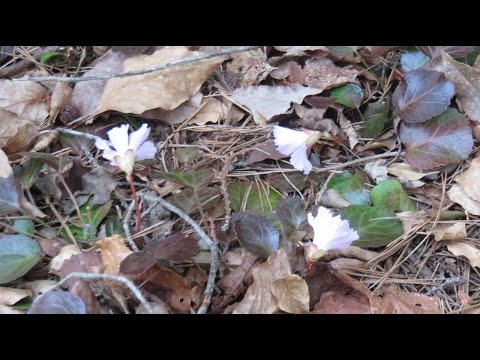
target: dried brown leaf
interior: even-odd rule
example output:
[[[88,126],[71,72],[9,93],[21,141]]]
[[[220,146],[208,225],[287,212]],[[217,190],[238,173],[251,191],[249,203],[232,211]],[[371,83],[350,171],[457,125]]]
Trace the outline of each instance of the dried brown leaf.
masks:
[[[316,88],[327,89],[351,82],[353,82],[358,75],[359,71],[351,68],[348,66],[344,68],[338,67],[330,60],[325,58],[312,58],[307,60],[304,67],[305,77],[305,84]]]
[[[259,49],[249,51],[233,55],[233,60],[227,66],[227,71],[232,73],[238,80],[238,87],[245,87],[257,85],[267,77],[274,68],[266,62],[267,57],[264,51]]]
[[[82,299],[86,306],[87,314],[100,314],[100,305],[97,299],[88,282],[81,279],[77,279],[70,288],[70,293],[74,294]]]
[[[395,163],[390,165],[387,169],[388,173],[389,173],[398,177],[400,181],[404,180],[413,181],[419,180],[425,176],[434,174],[438,174],[438,171],[428,172],[420,172],[416,170],[411,166],[405,163]]]
[[[57,82],[52,93],[50,103],[50,109],[49,114],[52,119],[59,113],[64,110],[64,109],[70,102],[72,95],[73,90],[68,83],[64,82]]]
[[[27,297],[31,297],[33,292],[27,289],[18,289],[6,287],[0,287],[0,305],[13,305],[19,301]]]
[[[198,110],[201,104],[203,97],[202,93],[199,91],[191,98],[176,108],[172,110],[164,110],[160,108],[145,111],[144,113],[140,114],[140,116],[149,119],[162,121],[166,123],[175,125],[179,124],[192,117]]]
[[[349,141],[350,149],[353,149],[358,142],[359,142],[358,138],[358,134],[351,123],[350,120],[347,119],[341,110],[338,114],[339,125],[343,131],[347,136]]]
[[[387,171],[387,166],[385,165],[386,161],[385,159],[380,159],[375,161],[365,164],[364,171],[377,183],[386,179],[388,178]]]
[[[188,313],[190,308],[191,298],[191,288],[187,281],[184,277],[169,269],[156,264],[156,265],[148,270],[138,278],[135,280],[142,282],[146,281],[152,292],[158,292],[158,296],[169,305],[172,310],[181,313]]]
[[[72,105],[77,108],[81,116],[93,113],[100,106],[100,100],[107,80],[94,80],[92,81],[85,81],[77,83],[73,91],[71,101]],[[120,51],[116,52],[111,49],[101,58],[97,61],[93,69],[85,72],[83,76],[95,76],[99,74],[121,72],[123,61],[129,56]]]
[[[0,147],[8,154],[12,154],[23,150],[32,144],[34,137],[38,134],[39,127],[30,121],[20,117],[13,113],[2,108],[0,108]]]
[[[245,161],[246,164],[249,165],[268,159],[278,160],[286,156],[277,151],[277,147],[272,140],[268,140],[268,141],[260,143],[253,150],[249,152]]]
[[[450,200],[461,205],[467,213],[475,215],[480,215],[480,202],[474,200],[467,195],[460,185],[454,184],[447,193]]]
[[[477,246],[470,242],[460,241],[456,241],[448,244],[447,245],[448,250],[456,256],[459,257],[463,257],[467,259],[471,265],[476,267],[480,267],[480,250]]]
[[[266,262],[256,265],[252,270],[252,275],[254,280],[252,284],[248,289],[242,301],[238,304],[233,312],[235,314],[271,314],[277,312],[279,309],[278,303],[271,290],[272,284],[277,280],[289,275],[291,272],[290,264],[287,255],[282,248],[272,254]]]
[[[350,206],[351,204],[350,202],[346,200],[343,196],[333,189],[327,189],[322,193],[318,203],[323,206],[339,209]]]
[[[332,291],[329,291],[322,294],[320,300],[315,306],[311,314],[370,314],[371,312],[369,299],[358,292],[351,294],[345,294]]]
[[[75,245],[68,245],[61,248],[61,249],[58,255],[53,258],[50,264],[50,272],[52,273],[59,274],[62,268],[65,261],[70,259],[73,256],[81,253],[80,249]]]
[[[20,81],[22,82],[0,79],[0,108],[15,114],[20,118],[30,121],[37,125],[41,125],[42,123],[47,117],[49,115],[47,102],[48,92],[47,88],[34,81]]]
[[[95,245],[96,247],[101,249],[101,258],[102,262],[105,267],[104,273],[118,275],[120,272],[120,265],[124,259],[133,252],[125,245],[125,239],[118,235],[113,235],[113,236],[105,238],[96,242]]]
[[[285,113],[290,107],[292,102],[300,104],[306,96],[317,94],[323,91],[323,88],[305,87],[299,84],[295,84],[291,87],[281,85],[275,86],[269,86],[265,85],[253,86],[246,88],[238,88],[233,91],[231,96],[233,100],[248,108],[253,115],[255,122],[260,124],[276,115]]]
[[[162,241],[149,244],[145,249],[146,252],[150,251],[154,259],[158,260],[163,259],[178,262],[182,262],[190,260],[199,250],[198,239],[192,235],[186,235],[180,232],[169,236]]]
[[[469,168],[465,171],[457,176],[453,179],[458,183],[464,192],[471,198],[476,201],[480,201],[480,183],[478,180],[480,176],[480,158],[474,158],[471,162]]]
[[[53,288],[55,287],[58,282],[57,281],[49,280],[36,280],[34,281],[26,282],[21,285],[21,288],[27,289],[31,291],[33,300],[35,299],[39,296],[49,291]]]
[[[4,152],[0,148],[0,178],[7,178],[13,175],[13,171],[10,165],[8,158]]]
[[[85,174],[81,177],[84,186],[82,190],[88,194],[94,195],[91,202],[91,206],[105,203],[111,199],[111,193],[115,188],[118,184],[117,179],[112,174],[102,167],[98,166],[89,173]]]
[[[140,114],[150,109],[161,108],[165,110],[173,110],[196,94],[209,75],[224,60],[212,59],[207,61],[193,64],[187,67],[175,68],[168,71],[148,73],[143,75],[109,79],[106,84],[101,99],[101,104],[94,113],[98,114],[107,110],[114,110],[126,113]],[[139,55],[125,60],[123,64],[123,72],[137,71],[163,65],[183,59],[187,57],[201,55],[202,53],[189,51],[186,47],[179,46],[162,48],[151,55]]]
[[[436,298],[417,293],[409,293],[399,290],[393,286],[389,286],[382,289],[382,291],[377,294],[377,297],[372,297],[371,302],[372,314],[435,314],[439,313],[439,306],[438,301]]]
[[[432,231],[437,241],[444,240],[456,240],[466,238],[467,234],[464,222],[459,222],[452,225],[450,224],[438,224]]]
[[[443,69],[447,78],[455,84],[457,99],[461,104],[465,112],[472,121],[480,121],[480,72],[474,69],[470,66],[456,61],[446,53],[442,53],[443,61]]]
[[[209,122],[214,123],[218,123],[218,122],[226,119],[228,115],[228,106],[222,102],[218,100],[213,98],[209,98],[202,107],[188,122],[189,124],[204,125]]]
[[[295,274],[290,274],[283,278],[275,281],[272,285],[271,291],[278,301],[278,305],[281,310],[288,313],[299,314],[309,313],[309,301],[310,299],[307,285],[304,279]]]

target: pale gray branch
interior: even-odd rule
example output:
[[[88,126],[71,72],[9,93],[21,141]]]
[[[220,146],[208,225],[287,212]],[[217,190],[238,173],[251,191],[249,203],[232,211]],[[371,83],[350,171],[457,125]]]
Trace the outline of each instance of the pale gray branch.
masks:
[[[188,57],[179,61],[174,62],[148,69],[118,73],[112,73],[98,74],[94,76],[70,77],[49,76],[41,77],[26,77],[11,79],[14,81],[36,81],[41,82],[46,81],[69,82],[91,81],[114,78],[120,78],[141,75],[153,72],[164,71],[172,68],[179,67],[198,62],[214,58],[252,50],[261,47],[259,46],[243,46],[241,47],[235,47],[223,49],[217,52],[205,54],[200,56]]]

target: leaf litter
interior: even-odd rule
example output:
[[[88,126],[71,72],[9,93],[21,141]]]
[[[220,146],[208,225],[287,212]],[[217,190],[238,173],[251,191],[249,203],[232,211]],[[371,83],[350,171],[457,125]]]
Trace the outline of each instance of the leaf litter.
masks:
[[[166,47],[78,47],[71,50],[79,69],[59,65],[68,76],[95,80],[74,82],[0,79],[0,270],[0,313],[296,313],[450,313],[473,307],[480,301],[477,286],[480,277],[474,269],[480,266],[478,163],[475,151],[478,139],[478,67],[472,58],[466,64],[463,58],[479,52],[477,47],[344,47],[335,46],[235,48],[170,46]],[[307,269],[305,248],[315,235],[306,217],[320,206],[327,206],[349,223],[360,237],[349,249],[329,251]],[[157,154],[154,158],[134,159],[131,166],[132,184],[115,159],[108,163],[95,146],[107,131],[126,123],[134,132],[146,123]],[[275,145],[271,124],[315,135],[304,151],[313,168],[307,176],[296,170]],[[101,75],[153,69],[161,69],[131,76],[105,78]],[[40,70],[30,76],[55,75],[56,70],[39,62]],[[162,66],[180,61],[183,65],[161,70]]]

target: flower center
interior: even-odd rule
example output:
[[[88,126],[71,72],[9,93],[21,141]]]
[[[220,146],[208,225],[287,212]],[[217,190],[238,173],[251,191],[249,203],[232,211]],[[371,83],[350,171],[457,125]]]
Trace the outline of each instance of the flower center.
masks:
[[[132,149],[128,149],[125,153],[123,157],[119,155],[114,156],[114,159],[118,166],[121,170],[130,175],[133,171],[133,167],[135,162],[135,153]]]

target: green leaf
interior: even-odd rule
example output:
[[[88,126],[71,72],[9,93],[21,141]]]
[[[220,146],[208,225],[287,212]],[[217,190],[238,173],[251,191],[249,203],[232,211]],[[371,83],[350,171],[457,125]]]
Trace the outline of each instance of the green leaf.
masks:
[[[76,240],[89,241],[94,241],[97,233],[97,228],[108,213],[112,205],[113,201],[111,200],[104,204],[97,206],[91,206],[92,198],[90,198],[88,202],[81,207],[80,206],[80,211],[82,218],[81,220],[77,220],[78,222],[83,223],[83,228],[72,224],[68,225],[70,229]],[[64,230],[63,235],[67,240],[69,237]]]
[[[300,199],[298,198],[288,198],[281,201],[276,210],[276,214],[278,219],[281,223],[283,227],[288,233],[292,233],[298,231],[306,231],[308,228],[307,212],[306,212]]]
[[[21,188],[20,184],[17,179],[12,176],[8,178],[0,178],[0,215],[6,214],[20,210],[20,204],[22,199],[23,193],[21,192]]]
[[[87,312],[86,305],[80,297],[69,292],[63,291],[50,291],[45,294],[37,298],[33,303],[31,308],[28,312],[28,314],[86,314]]]
[[[388,121],[389,101],[380,101],[375,103],[369,103],[363,115],[365,121],[362,128],[360,130],[360,134],[364,137],[370,137],[374,138],[379,136],[383,131],[384,128]]]
[[[58,56],[64,57],[64,54],[61,52],[54,51],[50,51],[45,53],[40,57],[40,63],[45,64],[46,64],[51,60],[56,57],[60,57]]]
[[[181,163],[188,163],[200,155],[200,153],[198,149],[192,148],[179,148],[175,150],[175,158]]]
[[[24,275],[34,266],[39,262],[42,256],[40,248],[35,240],[23,234],[17,235],[7,235],[0,238],[0,284],[8,283]]]
[[[232,216],[232,221],[235,227],[236,234],[241,245],[249,252],[264,259],[268,258],[272,252],[278,250],[279,244],[279,233],[265,216],[258,214],[244,212],[240,213],[237,213]]]
[[[233,182],[228,185],[227,191],[229,196],[231,208],[236,212],[243,210],[243,205],[245,202],[245,210],[261,213],[268,213],[274,211],[277,207],[282,198],[279,194],[267,186],[263,187],[259,186],[257,183],[243,182]]]
[[[170,196],[168,200],[173,204],[189,214],[197,210],[198,210],[197,204],[194,197],[194,193],[192,188],[187,188],[179,192],[174,194]],[[221,196],[221,190],[217,187],[205,187],[197,190],[197,194],[201,204],[204,210],[207,210],[211,208],[219,201]]]
[[[415,50],[411,51],[406,51],[402,53],[401,58],[401,65],[404,71],[407,72],[420,68],[426,63],[430,60],[430,57],[426,55],[422,52],[418,50]]]
[[[43,166],[43,162],[37,159],[29,159],[21,166],[14,169],[15,176],[16,176],[26,189],[29,189],[35,182],[39,176]]]
[[[371,198],[374,205],[382,207],[387,208],[393,211],[417,211],[416,207],[412,200],[410,199],[399,181],[395,179],[387,179],[377,184],[371,191]]]
[[[327,188],[336,190],[342,196],[353,205],[370,205],[370,194],[366,185],[365,187],[366,178],[361,172],[357,172],[353,174],[349,171],[334,175],[328,184]]]
[[[191,171],[179,173],[173,172],[153,171],[153,176],[159,179],[174,181],[174,182],[197,189],[204,187],[210,183],[213,177],[213,172],[206,170],[199,170],[197,171]]]
[[[285,192],[289,193],[297,190],[295,189],[302,190],[309,186],[309,177],[303,174],[298,172],[294,173],[274,173],[267,177],[267,182],[271,184],[275,184],[275,188],[281,192]]]
[[[14,231],[22,234],[26,234],[33,235],[35,231],[34,226],[34,224],[32,220],[24,219],[16,219],[14,222],[13,227]]]
[[[378,206],[369,206],[359,205],[357,206],[352,206],[342,209],[341,213],[341,217],[349,221],[351,227],[358,232],[360,239],[353,242],[353,245],[361,247],[380,247],[386,245],[403,234],[403,228],[401,220],[391,219],[379,219],[377,218],[394,217],[396,216],[392,210]]]
[[[109,237],[117,234],[125,238],[126,236],[124,228],[123,230],[123,225],[117,214],[113,214],[107,218],[105,225],[105,229],[107,237]]]
[[[332,90],[330,97],[337,103],[344,105],[351,108],[358,108],[361,104],[364,96],[363,91],[358,85],[354,84],[348,84]]]

